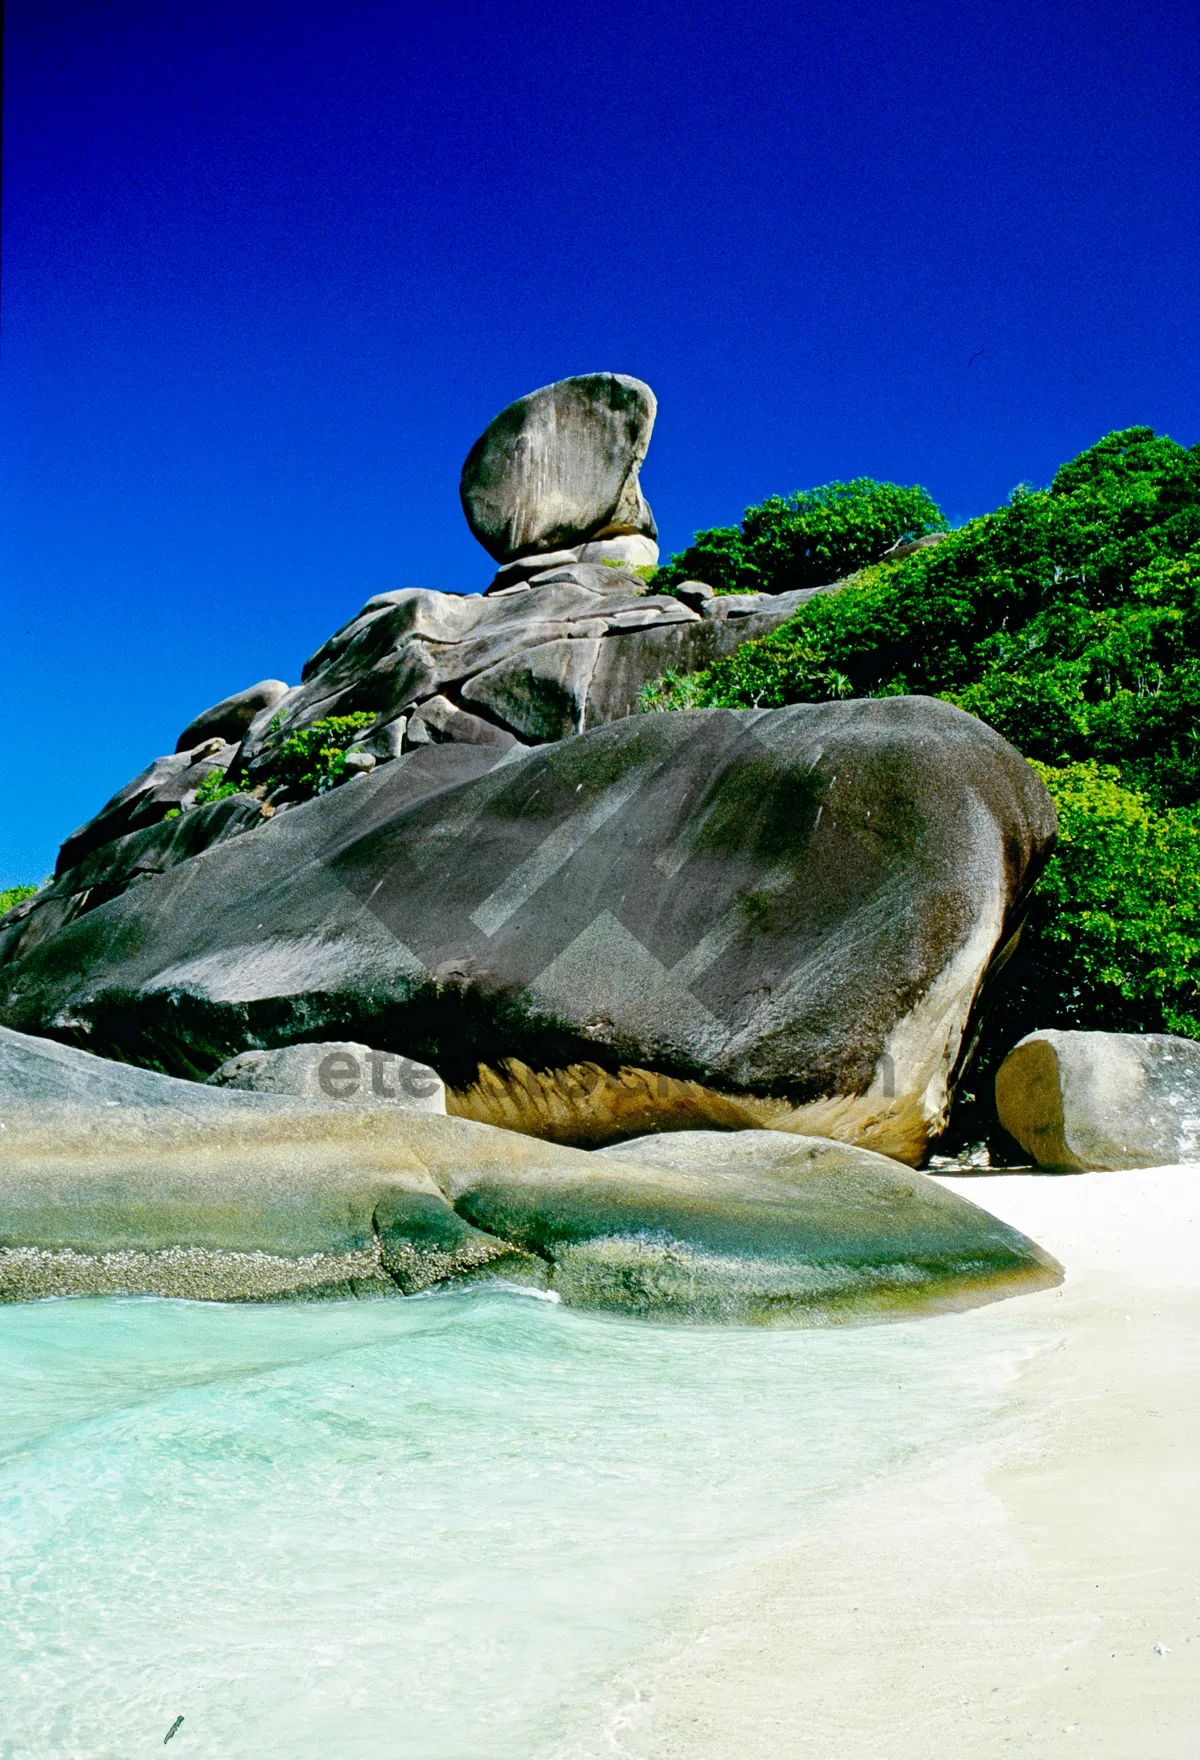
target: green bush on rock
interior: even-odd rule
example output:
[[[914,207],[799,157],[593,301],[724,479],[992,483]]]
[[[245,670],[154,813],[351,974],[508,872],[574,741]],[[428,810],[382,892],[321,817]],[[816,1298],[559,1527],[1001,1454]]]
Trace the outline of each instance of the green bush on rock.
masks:
[[[346,751],[355,739],[377,720],[375,713],[362,713],[328,717],[286,736],[272,753],[270,776],[264,780],[267,794],[285,786],[289,800],[304,800],[327,792],[344,779],[346,772]]]
[[[1145,427],[1111,434],[1060,469],[1048,490],[1018,488],[1006,505],[901,560],[862,567],[838,592],[813,599],[779,629],[690,678],[667,677],[642,695],[643,708],[774,707],[793,702],[918,693],[943,697],[992,725],[1037,764],[1058,806],[1062,839],[1034,901],[1023,944],[981,1045],[980,1090],[996,1058],[1031,1028],[1058,1026],[1200,1034],[1200,446],[1187,449]],[[704,579],[700,542],[728,535],[726,585],[749,584],[731,534],[701,534],[686,562]],[[941,520],[931,503],[926,530]]]
[[[834,482],[747,508],[741,526],[698,532],[692,545],[655,572],[654,589],[659,594],[687,580],[703,580],[720,593],[779,592],[822,585],[876,561],[895,543],[947,529],[947,523],[925,489],[858,478],[848,483]]]
[[[33,896],[38,890],[37,886],[26,884],[20,884],[4,889],[0,889],[0,917],[16,905]]]
[[[271,753],[269,772],[253,785],[253,795],[263,800],[282,789],[287,800],[297,803],[327,792],[346,778],[346,752],[355,739],[376,721],[374,713],[366,712],[328,717],[285,736]],[[207,775],[196,791],[194,806],[204,806],[248,791],[247,780],[227,780],[227,773],[217,767]],[[271,733],[279,732],[278,719],[271,724]],[[165,815],[169,818],[177,816],[177,812]]]

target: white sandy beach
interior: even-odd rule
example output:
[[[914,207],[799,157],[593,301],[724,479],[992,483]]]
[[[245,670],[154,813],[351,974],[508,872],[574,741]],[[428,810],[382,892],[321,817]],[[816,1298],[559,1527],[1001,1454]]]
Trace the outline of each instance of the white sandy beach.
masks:
[[[999,1420],[972,1446],[867,1483],[767,1556],[716,1577],[686,1623],[694,1638],[657,1665],[630,1673],[625,1700],[595,1750],[673,1760],[749,1760],[755,1756],[821,1760],[953,1760],[998,1755],[1078,1755],[1098,1760],[1194,1760],[1200,1745],[1200,1169],[1166,1169],[1060,1177],[1011,1175],[944,1181],[1048,1246],[1068,1269],[1063,1288],[939,1322],[973,1330],[980,1346],[1001,1344],[1033,1322],[1040,1339],[1016,1366]]]

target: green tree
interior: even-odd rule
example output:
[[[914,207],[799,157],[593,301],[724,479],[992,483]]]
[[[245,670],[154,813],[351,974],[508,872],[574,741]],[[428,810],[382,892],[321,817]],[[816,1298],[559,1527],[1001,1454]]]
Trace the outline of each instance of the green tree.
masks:
[[[704,581],[720,592],[779,592],[827,584],[882,557],[895,543],[946,529],[946,522],[926,490],[859,478],[848,483],[836,482],[747,508],[741,526],[698,532],[692,546],[675,556],[655,574],[655,592],[661,592],[690,579]]]
[[[920,693],[944,697],[987,722],[1037,763],[1060,813],[1060,844],[1037,891],[1020,946],[986,1022],[973,1084],[984,1094],[996,1063],[1027,1030],[1054,1025],[1124,1031],[1167,1031],[1200,1038],[1200,447],[1186,449],[1144,427],[1108,435],[1058,471],[1048,490],[1017,489],[1004,506],[904,559],[862,568],[847,584],[812,599],[779,629],[697,675],[669,676],[643,695],[645,708],[761,707],[842,697]]]

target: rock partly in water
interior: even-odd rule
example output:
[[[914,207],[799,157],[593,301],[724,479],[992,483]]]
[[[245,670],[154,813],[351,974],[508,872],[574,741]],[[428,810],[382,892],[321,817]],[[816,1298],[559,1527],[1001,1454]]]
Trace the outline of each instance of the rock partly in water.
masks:
[[[798,1227],[803,1216],[805,1262],[812,1270],[817,1303],[850,1308],[928,1306],[945,1292],[948,1306],[970,1305],[1005,1295],[1010,1274],[1025,1289],[1030,1242],[1016,1231],[924,1175],[883,1156],[836,1141],[763,1130],[687,1131],[633,1139],[596,1152],[607,1163],[634,1164],[703,1179],[715,1194],[727,1181],[731,1192],[743,1193],[756,1184],[765,1210],[778,1201]],[[1047,1255],[1038,1255],[1049,1284],[1061,1281],[1061,1268]],[[967,1269],[972,1260],[979,1266],[977,1285]]]
[[[241,1053],[220,1066],[208,1079],[208,1085],[237,1090],[301,1096],[318,1101],[360,1105],[392,1105],[419,1112],[446,1115],[446,1089],[438,1073],[425,1064],[355,1042],[337,1041],[297,1044],[274,1050],[255,1049]]]
[[[260,682],[223,700],[195,718],[180,735],[176,747],[176,753],[189,752],[203,741],[215,737],[226,743],[238,743],[258,715],[264,710],[272,708],[287,694],[289,687],[281,681],[269,679]]]
[[[242,1049],[320,1038],[352,1038],[432,1063],[449,1083],[451,1112],[588,1146],[666,1126],[769,1126],[852,1141],[916,1164],[943,1125],[969,1014],[991,960],[1007,943],[1054,840],[1054,808],[1035,771],[995,732],[950,705],[924,698],[892,698],[749,712],[713,710],[638,717],[533,751],[436,745],[213,848],[62,927],[22,955],[19,924],[0,975],[0,1008],[6,1023],[201,1077]]]
[[[570,1304],[661,1320],[806,1325],[884,1318],[977,1303],[1054,1284],[1060,1270],[1037,1246],[964,1202],[886,1163],[851,1175],[858,1210],[848,1206],[843,1260],[836,1258],[829,1205],[811,1181],[752,1171],[697,1171],[591,1156],[457,1119],[425,1117],[385,1108],[197,1119],[157,1110],[10,1115],[0,1136],[0,1299],[119,1293],[230,1300],[411,1293],[442,1283],[490,1277],[548,1287]]]
[[[473,446],[463,466],[460,489],[463,508],[473,534],[495,560],[505,564],[530,553],[551,551],[592,540],[640,533],[653,541],[658,534],[637,477],[648,447],[657,408],[648,385],[624,375],[597,373],[566,379],[523,396],[496,416]]]
[[[1064,1171],[1122,1169],[1200,1162],[1200,1044],[1169,1035],[1129,1035],[1091,1031],[1045,1030],[1028,1035],[1009,1053],[996,1076],[997,1109],[1002,1125],[1042,1167]]]

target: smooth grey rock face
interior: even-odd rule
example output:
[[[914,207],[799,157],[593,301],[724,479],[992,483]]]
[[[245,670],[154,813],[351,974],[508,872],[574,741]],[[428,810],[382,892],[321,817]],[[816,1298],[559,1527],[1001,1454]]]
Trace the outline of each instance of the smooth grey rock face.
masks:
[[[853,1203],[841,1205],[816,1179],[659,1167],[593,1156],[458,1119],[421,1116],[388,1106],[192,1118],[163,1108],[11,1115],[0,1137],[0,1301],[70,1294],[140,1293],[219,1300],[415,1293],[438,1283],[490,1277],[548,1287],[570,1304],[663,1320],[812,1326],[874,1320],[973,1305],[1058,1283],[1062,1271],[1039,1247],[963,1200],[886,1163],[852,1175]]]
[[[658,533],[637,478],[648,447],[657,406],[651,388],[629,376],[601,373],[568,378],[520,398],[496,416],[471,449],[463,468],[459,494],[472,533],[499,563],[508,563],[532,552],[547,552],[594,539],[640,534],[652,540]]]
[[[223,1064],[207,1079],[210,1086],[261,1093],[297,1095],[317,1101],[356,1105],[396,1105],[410,1111],[446,1115],[445,1086],[437,1072],[424,1064],[353,1041],[301,1043],[277,1050],[248,1050]]]
[[[94,818],[75,830],[62,844],[56,867],[56,876],[76,866],[94,850],[118,838],[161,821],[171,809],[182,809],[194,802],[197,790],[213,771],[227,771],[237,752],[237,746],[213,740],[200,747],[204,755],[197,758],[192,750],[157,759],[147,769],[115,794]]]
[[[1009,1053],[996,1076],[996,1096],[1000,1122],[1040,1166],[1063,1171],[1124,1169],[1182,1163],[1200,1163],[1200,1044],[1170,1035],[1127,1035],[1085,1031],[1046,1030],[1028,1035]]]
[[[416,743],[426,743],[417,734],[417,728],[424,729],[432,740],[494,746],[500,749],[510,749],[520,743],[511,732],[458,707],[446,697],[439,695],[425,701],[414,714],[409,723],[409,737]]]
[[[147,1045],[167,1068],[202,1075],[247,1046],[332,1037],[403,1050],[437,1067],[452,1089],[450,1110],[533,1133],[590,1144],[688,1123],[772,1124],[853,1141],[915,1163],[943,1122],[964,1028],[983,975],[1053,844],[1054,809],[1037,775],[1002,738],[963,712],[927,698],[895,698],[752,712],[706,711],[637,717],[528,752],[452,744],[432,746],[211,849],[47,935],[22,958],[19,938],[0,972],[1,1017],[15,1028],[66,1032],[96,1049],[136,1058]]]
[[[170,1109],[181,1118],[255,1109],[273,1111],[287,1108],[288,1102],[266,1095],[260,1096],[210,1088],[205,1085],[104,1058],[59,1043],[0,1027],[0,1119],[65,1109],[105,1110],[109,1108]]]
[[[659,561],[659,546],[653,539],[640,533],[606,537],[588,542],[581,546],[578,560],[583,563],[617,564],[630,568],[656,567]]]
[[[207,739],[215,736],[228,743],[238,743],[259,713],[274,706],[287,694],[289,687],[281,681],[268,679],[226,698],[194,719],[180,735],[175,749],[177,753],[187,752]]]
[[[155,876],[230,837],[263,824],[264,808],[260,801],[242,794],[200,807],[103,844],[41,888],[35,896],[15,907],[0,922],[0,967],[17,951],[28,952],[37,942],[76,917],[99,907],[137,883]]]

